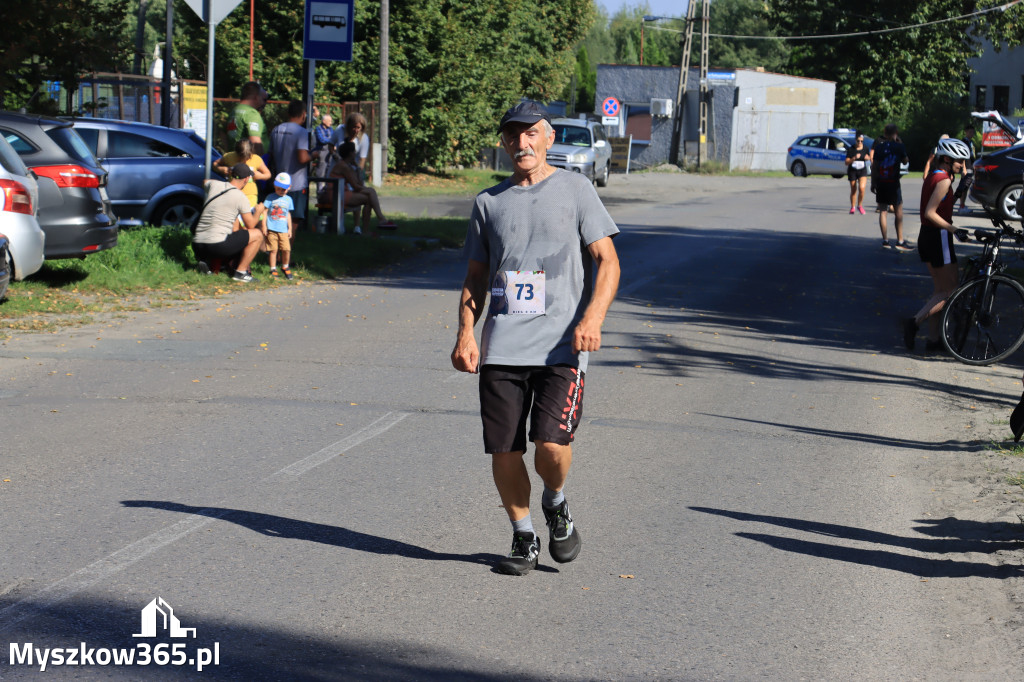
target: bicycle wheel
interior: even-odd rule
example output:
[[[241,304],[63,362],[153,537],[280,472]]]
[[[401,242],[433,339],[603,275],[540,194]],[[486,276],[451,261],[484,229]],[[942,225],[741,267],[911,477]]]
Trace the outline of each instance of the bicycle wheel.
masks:
[[[943,343],[951,354],[963,363],[973,365],[988,365],[1002,360],[1018,349],[1024,341],[1024,287],[1014,279],[1001,275],[994,275],[989,279],[978,279],[966,284],[954,292],[947,301],[942,318],[942,333]]]

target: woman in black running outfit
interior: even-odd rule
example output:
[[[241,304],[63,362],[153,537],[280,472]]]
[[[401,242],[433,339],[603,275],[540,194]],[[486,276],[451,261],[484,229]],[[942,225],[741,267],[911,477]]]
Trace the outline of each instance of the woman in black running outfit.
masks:
[[[855,144],[847,149],[845,162],[847,167],[847,172],[850,183],[850,214],[854,214],[856,209],[863,215],[865,211],[862,206],[867,184],[868,170],[870,162],[869,150],[864,147],[864,134],[858,133],[856,137]]]
[[[904,341],[908,350],[912,351],[919,326],[928,318],[929,326],[927,350],[934,351],[941,347],[938,312],[942,310],[946,300],[957,287],[958,279],[957,260],[953,245],[953,237],[956,230],[952,223],[953,207],[956,198],[952,185],[952,178],[961,171],[970,154],[965,144],[960,140],[943,138],[939,140],[936,148],[935,159],[923,184],[920,213],[922,223],[918,240],[918,249],[921,259],[926,265],[933,281],[934,292],[915,316],[904,321]]]

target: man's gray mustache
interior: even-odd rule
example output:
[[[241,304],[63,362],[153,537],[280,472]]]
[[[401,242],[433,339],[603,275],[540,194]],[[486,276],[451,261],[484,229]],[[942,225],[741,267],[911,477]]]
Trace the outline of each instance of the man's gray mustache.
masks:
[[[514,160],[520,158],[524,156],[536,156],[534,151],[529,148],[518,151],[514,156]]]

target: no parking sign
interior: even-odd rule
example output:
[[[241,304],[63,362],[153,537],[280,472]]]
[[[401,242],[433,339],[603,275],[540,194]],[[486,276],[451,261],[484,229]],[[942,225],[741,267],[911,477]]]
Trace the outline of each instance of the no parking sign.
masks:
[[[614,97],[607,97],[602,104],[602,111],[604,116],[615,117],[619,115],[620,105],[619,101]]]

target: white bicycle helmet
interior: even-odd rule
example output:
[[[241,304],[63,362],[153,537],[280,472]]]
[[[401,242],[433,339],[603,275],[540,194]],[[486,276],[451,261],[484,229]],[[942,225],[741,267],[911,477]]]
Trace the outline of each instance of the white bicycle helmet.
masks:
[[[936,156],[946,156],[956,160],[962,160],[967,161],[970,157],[970,152],[966,144],[962,141],[958,139],[948,138],[938,140]]]

